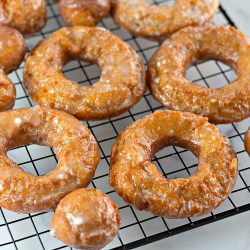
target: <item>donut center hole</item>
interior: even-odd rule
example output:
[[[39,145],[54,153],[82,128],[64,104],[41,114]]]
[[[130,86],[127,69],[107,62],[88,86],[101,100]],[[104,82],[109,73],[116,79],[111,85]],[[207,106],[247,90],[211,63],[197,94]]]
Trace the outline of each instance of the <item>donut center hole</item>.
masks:
[[[175,2],[175,0],[164,0],[166,1],[158,0],[149,0],[148,3],[152,5],[158,5],[162,6],[163,5],[167,5],[172,6]]]
[[[7,154],[9,158],[19,165],[22,169],[31,174],[35,176],[42,176],[48,173],[54,169],[56,169],[55,168],[57,164],[57,160],[53,151],[50,147],[46,146],[42,146],[35,144],[30,144],[30,145],[19,147],[12,149],[8,150]]]
[[[234,69],[228,65],[220,61],[216,60],[212,60],[207,59],[209,60],[204,60],[193,63],[195,64],[190,65],[186,72],[186,78],[191,81],[204,87],[213,88],[221,88],[233,81],[237,78],[237,75]]]
[[[77,60],[72,60],[66,64],[63,68],[62,71],[66,78],[69,80],[76,82],[80,85],[85,86],[90,86],[99,81],[101,73],[101,68],[96,64],[81,61]]]
[[[189,176],[194,174],[197,168],[198,164],[198,159],[194,154],[193,152],[185,148],[174,146],[169,146],[163,148],[154,154],[152,161],[157,167],[164,177],[173,179],[180,178],[184,178],[189,177]]]

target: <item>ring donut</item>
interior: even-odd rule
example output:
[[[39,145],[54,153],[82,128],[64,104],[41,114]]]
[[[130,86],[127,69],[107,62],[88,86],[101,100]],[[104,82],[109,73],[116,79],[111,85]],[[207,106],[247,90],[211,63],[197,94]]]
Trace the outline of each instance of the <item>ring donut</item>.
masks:
[[[245,148],[248,154],[250,155],[250,127],[245,134],[245,138],[244,142],[245,144]]]
[[[55,207],[64,196],[73,191],[81,187],[87,186],[92,179],[99,160],[98,146],[91,132],[75,118],[65,113],[59,111],[46,108],[37,107],[31,108],[27,108],[8,111],[0,113],[0,178],[0,207],[21,213],[28,213],[45,210]],[[36,143],[42,145],[52,146],[58,159],[58,163],[55,169],[46,175],[36,177],[26,172],[6,156],[7,150],[17,146],[21,146],[30,143]]]
[[[106,194],[99,190],[93,189],[79,189],[69,194],[61,200],[56,210],[51,222],[51,234],[61,240],[67,245],[82,249],[97,250],[101,249],[106,245],[111,242],[118,232],[121,222],[121,217],[117,205]]]
[[[110,0],[61,0],[59,3],[60,11],[64,19],[65,23],[69,26],[83,25],[84,26],[94,26],[109,14],[111,5]]]
[[[25,64],[24,71],[24,83],[32,99],[41,106],[55,108],[69,113],[80,119],[88,120],[108,118],[122,113],[127,110],[140,100],[144,93],[146,88],[144,67],[141,59],[131,47],[119,38],[113,35],[108,31],[102,28],[94,27],[85,27],[78,26],[69,28],[63,28],[57,31],[37,45],[28,57]],[[102,68],[102,74],[99,82],[90,87],[82,86],[73,81],[67,80],[61,71],[64,65],[73,58],[97,63]]]
[[[182,111],[186,111],[202,115],[208,117],[211,122],[216,123],[230,123],[242,120],[250,116],[250,86],[249,82],[250,76],[250,45],[249,40],[244,34],[232,27],[226,26],[210,26],[212,27],[186,28],[173,35],[170,39],[166,39],[150,60],[149,67],[149,83],[151,91],[154,97],[165,106],[171,109]],[[185,71],[190,64],[198,60],[211,58],[222,61],[234,68],[238,75],[237,79],[222,88],[212,89],[201,86],[190,81],[185,78]]]
[[[217,10],[219,4],[219,0],[176,0],[172,6],[167,4],[160,6],[150,5],[147,0],[138,0],[134,1],[122,0],[116,0],[113,4],[113,17],[116,23],[127,30],[134,35],[138,35],[155,40],[162,40],[177,31],[188,26],[193,26],[202,25],[210,21]]]
[[[210,212],[224,201],[230,193],[236,180],[237,172],[237,159],[234,152],[230,146],[229,141],[215,126],[207,122],[207,118],[201,117],[191,113],[182,113],[178,111],[158,111],[143,118],[135,122],[120,134],[112,150],[110,173],[110,184],[115,188],[117,192],[125,201],[134,205],[139,209],[145,209],[159,216],[170,218],[179,218],[193,216],[198,216]],[[199,159],[199,164],[194,175],[187,178],[182,178],[172,179],[163,177],[155,165],[151,161],[152,156],[160,149],[170,145],[176,145],[190,149]]]
[[[46,6],[44,0],[11,0],[0,1],[0,24],[9,26],[14,28],[18,30],[22,33],[27,34],[36,32],[42,29],[46,22]]]
[[[16,91],[14,86],[12,82],[6,74],[17,68],[22,61],[24,57],[26,49],[25,41],[20,33],[16,30],[6,26],[0,25],[0,83],[0,111],[4,111],[10,109],[14,106],[15,101]]]

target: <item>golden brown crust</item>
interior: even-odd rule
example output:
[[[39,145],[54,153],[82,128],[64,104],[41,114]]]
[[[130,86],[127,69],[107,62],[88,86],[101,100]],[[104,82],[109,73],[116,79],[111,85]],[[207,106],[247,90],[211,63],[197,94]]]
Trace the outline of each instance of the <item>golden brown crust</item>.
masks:
[[[6,26],[0,25],[0,55],[0,67],[5,73],[9,73],[14,70],[19,66],[23,59],[26,51],[26,46],[25,41],[22,35],[16,30],[12,28]]]
[[[144,93],[146,88],[144,67],[141,59],[131,47],[119,38],[113,35],[108,31],[102,28],[75,26],[77,27],[64,28],[54,33],[48,38],[44,40],[33,49],[26,61],[24,69],[24,83],[34,101],[40,105],[62,110],[71,114],[78,118],[86,120],[107,118],[118,115],[127,110],[140,100]],[[97,63],[102,68],[102,74],[99,82],[90,87],[82,86],[73,81],[67,80],[61,71],[62,67],[73,58],[76,58]]]
[[[246,150],[249,155],[250,155],[250,127],[245,134],[245,140],[244,138],[245,148]]]
[[[61,200],[56,210],[51,222],[51,233],[66,244],[74,247],[80,249],[97,250],[102,248],[106,245],[111,242],[118,232],[121,222],[121,217],[117,205],[106,194],[99,190],[95,189],[79,189],[69,194]]]
[[[209,26],[211,27],[186,28],[178,32],[164,42],[152,57],[149,64],[149,83],[151,91],[154,97],[165,106],[175,110],[186,111],[202,115],[208,117],[211,122],[216,123],[229,123],[239,121],[250,116],[250,86],[249,82],[250,76],[250,45],[249,40],[244,34],[232,27],[226,26]],[[206,59],[209,58],[220,60],[232,66],[239,75],[236,80],[222,88],[212,89],[204,87],[187,80],[185,77],[185,72],[190,63],[200,59]]]
[[[235,183],[237,174],[237,159],[234,152],[230,146],[229,141],[215,126],[207,122],[206,118],[189,113],[183,113],[176,111],[169,111],[165,110],[155,112],[135,122],[120,134],[112,149],[110,175],[110,183],[116,190],[119,195],[127,202],[132,204],[138,208],[147,210],[159,216],[171,218],[178,218],[192,216],[196,216],[208,213],[219,205],[228,197]],[[187,178],[170,179],[163,177],[157,168],[151,161],[153,154],[163,147],[169,145],[175,145],[184,147],[190,149],[199,159],[199,164],[194,175]]]
[[[122,0],[115,0],[112,5],[113,17],[116,23],[133,34],[156,40],[162,40],[177,31],[188,26],[193,26],[202,25],[208,22],[213,16],[218,8],[219,2],[218,0],[176,0],[172,6],[167,4],[160,6],[150,5],[147,0],[138,0],[134,1]]]
[[[69,26],[83,25],[84,26],[94,26],[109,14],[110,9],[111,5],[110,0],[61,0],[59,4],[60,8],[60,11],[64,19],[65,23]]]
[[[99,160],[98,146],[91,132],[75,118],[63,112],[46,108],[42,108],[37,106],[33,108],[18,109],[0,113],[0,206],[16,212],[28,213],[52,208],[58,204],[63,197],[74,190],[88,185],[92,178]],[[58,159],[58,164],[54,170],[43,176],[36,177],[26,172],[14,162],[7,157],[7,150],[14,147],[24,145],[30,143],[52,146]]]
[[[24,39],[20,33],[16,30],[12,28],[6,26],[0,25],[0,111],[4,111],[12,108],[14,105],[16,93],[15,88],[13,84],[6,74],[17,68],[22,61],[25,55],[26,47]]]
[[[46,6],[44,0],[2,0],[0,2],[0,24],[6,25],[14,28],[18,30],[22,33],[27,34],[36,32],[42,29],[46,22]]]

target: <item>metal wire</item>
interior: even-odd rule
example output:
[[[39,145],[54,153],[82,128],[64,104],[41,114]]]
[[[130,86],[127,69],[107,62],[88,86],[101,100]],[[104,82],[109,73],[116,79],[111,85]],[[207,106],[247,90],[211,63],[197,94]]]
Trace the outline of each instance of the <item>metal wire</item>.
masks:
[[[84,122],[91,130],[98,142],[101,155],[101,161],[91,185],[93,187],[99,188],[106,192],[118,205],[123,218],[122,226],[117,237],[104,249],[131,249],[188,230],[246,211],[250,209],[250,160],[244,149],[243,140],[244,134],[250,123],[250,119],[237,123],[217,126],[228,135],[239,160],[239,177],[232,194],[222,205],[209,214],[203,217],[174,220],[160,218],[144,211],[139,211],[125,203],[108,184],[108,170],[111,148],[119,132],[132,122],[145,115],[163,107],[155,101],[148,91],[141,101],[129,111],[115,118],[92,122]],[[42,249],[71,249],[49,235],[49,225],[53,212],[46,212],[24,215],[11,212],[0,208],[0,250],[21,249],[25,250]],[[197,165],[197,159],[187,150],[176,147],[168,147],[155,154],[153,161],[159,168],[164,176],[173,178],[189,176],[194,172]],[[52,148],[31,145],[23,147],[18,147],[8,152],[9,157],[16,161],[21,167],[35,175],[42,175],[54,168],[58,162]],[[233,70],[220,62],[214,61],[209,61],[193,65],[187,72],[187,77],[191,80],[207,87],[220,87],[231,81],[235,76]],[[157,43],[140,38],[133,37],[128,33],[115,25],[110,16],[102,21],[101,25],[120,37],[134,48],[141,56],[146,66],[149,59],[158,46]],[[84,85],[91,85],[99,79],[100,71],[97,66],[83,62],[74,61],[64,66],[64,73],[67,77]],[[48,12],[48,24],[42,31],[26,39],[29,50],[40,40],[64,25],[56,4],[51,0],[47,0]],[[26,92],[22,83],[22,76],[23,64],[18,69],[10,75],[17,89],[17,95],[15,108],[34,106]],[[214,19],[214,24],[227,24],[234,25],[225,11],[221,7]],[[153,1],[154,4],[160,4],[167,1]]]

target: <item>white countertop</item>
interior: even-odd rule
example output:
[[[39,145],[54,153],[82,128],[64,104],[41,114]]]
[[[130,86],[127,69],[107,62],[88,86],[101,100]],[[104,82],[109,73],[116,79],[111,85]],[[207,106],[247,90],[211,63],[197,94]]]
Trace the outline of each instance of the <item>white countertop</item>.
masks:
[[[139,250],[161,250],[165,249],[174,250],[225,250],[250,250],[250,211],[243,213],[202,227],[162,240],[136,249]],[[250,36],[250,0],[221,0],[223,7],[239,29]]]

